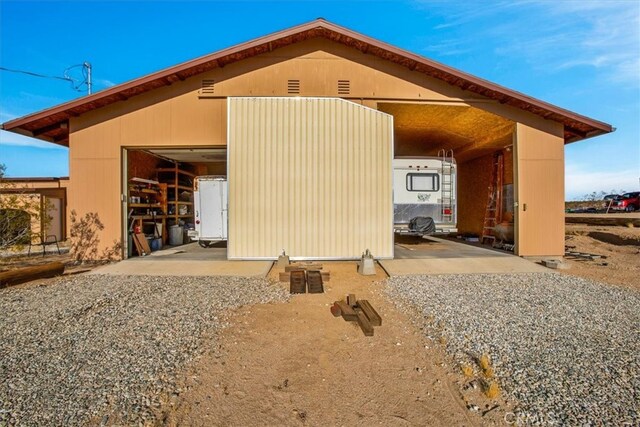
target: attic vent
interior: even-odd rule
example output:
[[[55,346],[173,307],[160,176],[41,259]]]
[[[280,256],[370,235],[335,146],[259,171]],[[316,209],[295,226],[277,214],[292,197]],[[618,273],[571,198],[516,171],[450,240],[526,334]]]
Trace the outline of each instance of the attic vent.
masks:
[[[338,94],[341,95],[349,95],[350,93],[350,81],[348,80],[338,80]]]
[[[214,88],[215,82],[215,80],[211,79],[204,79],[206,80],[202,80],[201,91],[201,95],[213,95],[215,87]]]
[[[288,80],[287,88],[288,90],[288,94],[299,94],[300,92],[300,80]]]

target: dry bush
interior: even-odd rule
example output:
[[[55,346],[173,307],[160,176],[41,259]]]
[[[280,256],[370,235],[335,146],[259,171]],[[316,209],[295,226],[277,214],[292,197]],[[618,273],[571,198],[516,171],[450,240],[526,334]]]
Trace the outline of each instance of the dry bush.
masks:
[[[98,214],[94,212],[90,212],[79,218],[76,211],[72,210],[70,216],[71,228],[70,226],[71,254],[73,261],[77,263],[94,262],[104,262],[113,261],[119,259],[122,246],[120,242],[114,240],[113,245],[99,252],[98,248],[100,244],[100,232],[104,229],[104,225],[101,221]]]

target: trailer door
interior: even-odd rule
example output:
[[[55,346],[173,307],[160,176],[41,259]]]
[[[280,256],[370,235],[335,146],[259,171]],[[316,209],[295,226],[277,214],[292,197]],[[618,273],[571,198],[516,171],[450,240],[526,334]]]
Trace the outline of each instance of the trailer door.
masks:
[[[204,180],[199,181],[198,191],[194,196],[196,200],[196,214],[200,220],[198,232],[200,240],[226,240],[227,236],[227,228],[226,224],[227,210],[226,193],[227,195],[226,181],[220,179]]]

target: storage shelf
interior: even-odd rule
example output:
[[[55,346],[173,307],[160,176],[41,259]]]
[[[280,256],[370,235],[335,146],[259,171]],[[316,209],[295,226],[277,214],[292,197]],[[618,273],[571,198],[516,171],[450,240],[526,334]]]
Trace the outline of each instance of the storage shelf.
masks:
[[[182,185],[177,185],[177,186],[173,184],[167,184],[167,187],[170,188],[178,188],[176,189],[192,192],[194,188],[186,186]]]
[[[166,203],[170,204],[187,205],[193,205],[193,202],[181,201],[169,201]]]
[[[150,219],[148,220],[157,219],[164,219],[168,217],[165,215],[131,215],[130,218],[137,220],[145,220]]]
[[[167,172],[176,173],[184,175],[190,177],[195,177],[196,175],[190,172],[175,168],[158,168],[157,171],[158,173]]]
[[[138,189],[131,187],[129,188],[129,192],[143,193],[150,194],[157,194],[161,191],[158,189],[159,190],[151,189],[144,188],[142,189]]]
[[[173,216],[179,218],[186,218],[193,217],[193,214],[187,214],[185,215],[176,215],[178,216],[172,215]]]
[[[157,208],[161,208],[161,205],[159,204],[155,204],[137,203],[130,203],[128,204],[129,208],[146,208],[150,209]]]

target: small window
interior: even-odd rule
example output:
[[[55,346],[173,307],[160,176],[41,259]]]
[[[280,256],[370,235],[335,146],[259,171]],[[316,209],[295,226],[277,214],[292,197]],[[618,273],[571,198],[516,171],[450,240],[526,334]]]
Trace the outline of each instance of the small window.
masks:
[[[407,190],[411,191],[434,192],[439,191],[439,178],[438,174],[434,173],[408,173],[407,176]]]

